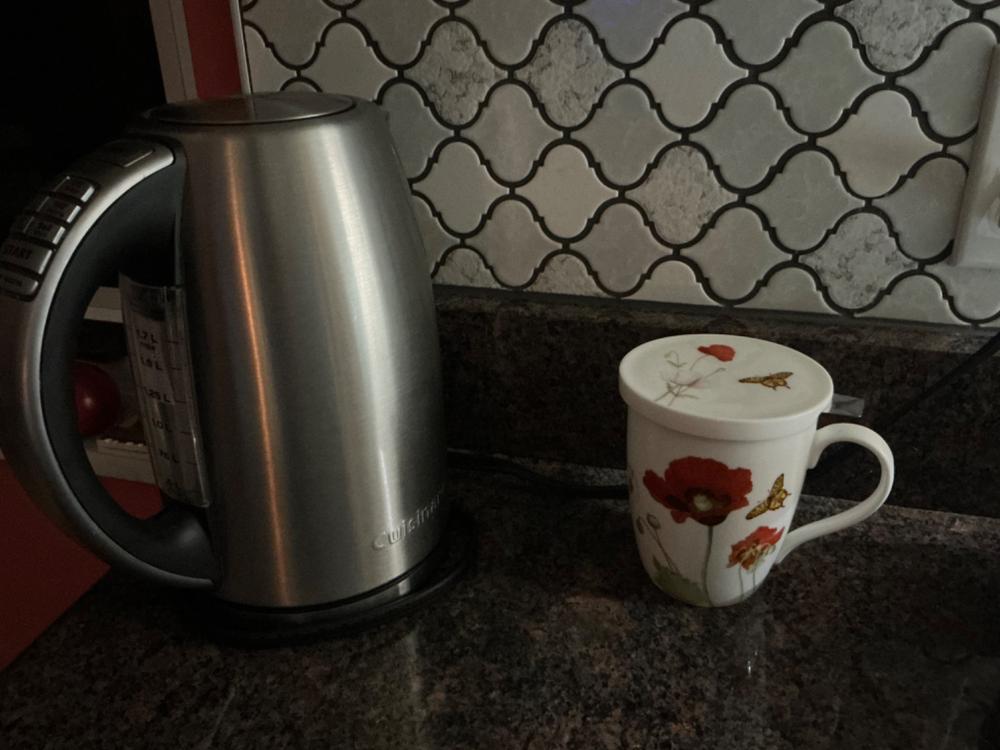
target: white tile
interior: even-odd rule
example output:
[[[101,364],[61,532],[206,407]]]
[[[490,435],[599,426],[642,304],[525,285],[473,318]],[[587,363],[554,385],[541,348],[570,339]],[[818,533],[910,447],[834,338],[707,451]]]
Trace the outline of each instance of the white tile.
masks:
[[[602,175],[616,185],[625,186],[639,179],[648,165],[664,146],[679,139],[678,135],[664,126],[641,88],[632,84],[623,84],[615,87],[609,92],[594,116],[586,126],[575,133],[574,137],[588,146],[598,163]]]
[[[786,267],[773,274],[764,286],[748,301],[740,306],[755,309],[791,311],[828,314],[834,313],[833,309],[826,304],[811,275],[802,268]]]
[[[449,252],[434,274],[433,278],[436,284],[486,288],[501,288],[478,254],[472,250],[462,247],[458,247]]]
[[[705,146],[727,181],[735,187],[748,188],[761,182],[772,165],[791,147],[805,140],[804,136],[792,130],[778,110],[771,92],[758,84],[747,84],[733,91],[726,100],[721,110],[707,127],[694,134],[693,139]]]
[[[644,222],[641,214],[636,208],[628,204],[612,204],[600,216],[597,223],[583,239],[575,243],[574,248],[586,257],[605,287],[616,292],[626,292],[634,287],[653,262],[669,253],[669,249],[657,242]]]
[[[813,13],[822,9],[822,5],[813,0],[715,0],[703,6],[705,14],[714,18],[720,23],[726,35],[732,42],[737,55],[745,62],[753,64],[762,64],[774,58],[781,50],[787,38],[791,36],[800,22]]]
[[[653,270],[651,275],[636,292],[627,299],[652,301],[677,304],[718,306],[716,302],[705,293],[695,274],[689,266],[680,260],[670,260],[660,264]]]
[[[870,310],[858,314],[862,317],[946,324],[959,324],[963,322],[952,314],[938,284],[933,278],[923,275],[914,275],[901,280],[893,287],[892,291]]]
[[[893,279],[904,271],[915,268],[916,264],[899,251],[884,222],[877,214],[859,213],[848,217],[818,250],[803,256],[801,260],[817,272],[833,302],[844,308],[857,309],[870,304]]]
[[[414,195],[412,199],[413,208],[419,230],[428,261],[428,268],[432,270],[434,266],[441,258],[448,249],[457,244],[458,240],[443,229],[438,221],[433,215],[428,200],[420,196]]]
[[[598,0],[586,0],[574,8],[575,12],[585,17],[593,23],[611,55],[620,62],[635,63],[647,54],[652,44],[668,21],[686,10],[686,6],[677,0]]]
[[[572,145],[562,144],[548,152],[543,163],[530,182],[515,191],[533,203],[549,231],[559,237],[570,238],[580,233],[599,205],[609,198],[613,197],[615,193],[600,182],[581,151]]]
[[[365,0],[348,11],[348,15],[360,21],[368,30],[382,54],[391,62],[398,65],[408,64],[416,58],[420,50],[420,46],[434,21],[446,15],[447,11],[430,0],[407,0],[404,4],[394,0]]]
[[[532,43],[539,34],[546,21],[561,12],[559,7],[544,0],[472,0],[457,9],[458,15],[469,20],[478,31],[493,58],[502,64],[515,65],[524,60],[530,52]]]
[[[1000,312],[1000,271],[996,270],[954,267],[943,261],[927,268],[928,272],[943,282],[954,301],[956,311],[967,319],[978,321],[987,319]]]
[[[551,257],[535,281],[527,289],[532,292],[567,294],[586,296],[605,296],[593,279],[584,263],[574,256],[569,254],[562,254]]]
[[[525,179],[544,146],[559,135],[557,131],[546,124],[532,102],[530,97],[520,86],[513,84],[504,84],[494,89],[478,119],[462,134],[475,142],[484,153],[492,170],[501,178],[513,182]]]
[[[279,91],[285,81],[294,76],[294,71],[283,66],[266,46],[261,36],[251,27],[245,27],[244,34],[247,51],[248,70],[253,92],[260,92]]]
[[[911,112],[909,103],[904,96],[894,91],[884,90],[868,96],[863,102],[858,113],[850,117],[842,127],[830,135],[819,139],[819,145],[833,152],[845,173],[850,187],[858,194],[867,197],[876,197],[888,192],[916,161],[939,148],[923,134]]]
[[[437,144],[449,135],[449,131],[435,120],[415,88],[407,84],[395,83],[386,88],[381,105],[389,114],[389,125],[407,177],[412,178],[420,174],[424,169],[428,160]]]
[[[339,17],[339,13],[320,0],[299,0],[294,3],[294,9],[291,13],[287,3],[280,0],[260,0],[251,7],[242,11],[243,18],[259,27],[273,45],[278,56],[289,65],[298,66],[303,65],[314,55],[315,47],[327,25]]]
[[[882,77],[872,72],[864,65],[848,31],[839,24],[829,20],[811,26],[788,55],[776,68],[763,72],[759,78],[777,88],[795,124],[800,128],[809,132],[821,132],[833,126],[858,95],[867,88],[881,81]]]
[[[560,247],[544,235],[530,211],[522,202],[514,199],[505,199],[498,204],[480,232],[468,239],[468,244],[481,252],[493,269],[498,280],[505,285],[518,286],[526,284],[531,278],[542,259]]]
[[[471,232],[477,227],[490,204],[506,191],[490,178],[486,170],[481,164],[476,153],[468,144],[453,141],[443,148],[436,163],[426,178],[413,185],[414,190],[428,197],[433,205],[441,215],[446,229],[461,233]]]
[[[530,85],[541,101],[549,118],[561,127],[572,127],[581,123],[587,116],[605,88],[623,75],[622,71],[612,66],[605,60],[588,27],[577,19],[566,19],[557,22],[549,27],[541,43],[527,65],[516,72],[516,76]]]
[[[628,196],[642,206],[654,224],[660,236],[668,242],[680,244],[693,240],[716,211],[737,197],[720,185],[710,170],[704,156],[692,146],[674,146],[665,152],[642,184],[628,192]]]
[[[668,122],[679,127],[691,127],[704,119],[727,86],[746,75],[746,71],[730,62],[714,35],[712,28],[706,22],[693,18],[681,20],[671,28],[663,42],[645,64],[632,72],[633,77],[645,83],[653,93]]]
[[[286,91],[300,91],[315,92],[320,90],[317,86],[304,80],[295,80],[283,86],[281,90]]]
[[[900,79],[899,83],[915,93],[927,115],[930,126],[937,133],[946,137],[956,137],[969,133],[976,125],[992,51],[996,45],[996,38],[987,26],[977,23],[964,23],[950,30],[940,45],[918,69]]]
[[[912,64],[943,29],[967,15],[967,11],[951,0],[854,0],[836,8],[834,12],[855,28],[871,62],[882,71],[893,72],[901,70]]]
[[[469,27],[458,21],[448,21],[435,28],[430,43],[414,66],[406,71],[406,76],[419,84],[444,121],[453,125],[460,125],[469,121],[475,116],[489,89],[497,81],[503,77],[503,73],[487,58]]]
[[[966,176],[965,169],[950,157],[939,157],[925,162],[915,176],[905,181],[899,189],[875,202],[876,206],[882,209],[888,214],[899,237],[903,250],[913,257],[923,259],[932,257],[942,252],[953,239]]]
[[[697,243],[683,252],[684,256],[697,262],[707,280],[708,285],[715,294],[728,300],[736,300],[750,293],[758,280],[775,264],[788,260],[790,256],[776,248],[761,225],[759,217],[751,210],[741,207],[733,207],[722,214],[713,228]]]
[[[782,244],[793,250],[807,250],[817,245],[832,226],[848,211],[863,205],[862,201],[848,194],[828,157],[820,151],[800,151],[788,161],[764,191],[750,196],[748,200],[764,212]]]
[[[975,140],[975,135],[973,135],[962,141],[949,145],[945,149],[947,153],[951,154],[959,158],[968,166],[970,163]]]
[[[367,44],[361,32],[349,23],[338,23],[327,32],[314,63],[307,69],[307,73],[324,91],[355,96],[366,99],[375,99],[382,85],[394,76],[394,72],[380,62]]]

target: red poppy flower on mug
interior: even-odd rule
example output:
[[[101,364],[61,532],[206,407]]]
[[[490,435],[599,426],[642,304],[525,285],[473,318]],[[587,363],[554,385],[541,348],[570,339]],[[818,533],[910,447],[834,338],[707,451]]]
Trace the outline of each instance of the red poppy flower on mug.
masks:
[[[735,351],[731,346],[720,344],[712,344],[698,347],[698,351],[705,355],[711,356],[723,362],[730,362],[735,356]]]
[[[771,553],[782,536],[785,528],[777,529],[764,526],[760,526],[744,539],[733,545],[729,560],[728,567],[740,565],[746,570],[751,570],[757,567],[765,556]]]
[[[751,470],[744,468],[732,469],[717,460],[690,456],[672,461],[662,477],[651,470],[645,471],[643,483],[654,499],[671,511],[672,518],[678,523],[682,523],[689,517],[697,522],[710,527],[722,523],[730,512],[748,505],[747,495],[752,489]]]

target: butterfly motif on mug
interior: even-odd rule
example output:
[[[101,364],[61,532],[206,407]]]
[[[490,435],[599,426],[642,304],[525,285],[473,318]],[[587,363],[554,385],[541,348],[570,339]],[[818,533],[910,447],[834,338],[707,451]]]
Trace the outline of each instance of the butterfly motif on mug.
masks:
[[[791,372],[778,372],[762,376],[757,376],[742,378],[738,382],[747,383],[759,384],[776,391],[778,387],[790,388],[786,380],[794,374]]]
[[[784,475],[782,472],[778,477],[773,484],[766,499],[757,505],[748,512],[746,516],[748,520],[752,519],[768,511],[782,508],[786,499],[789,497],[790,493],[784,489]]]

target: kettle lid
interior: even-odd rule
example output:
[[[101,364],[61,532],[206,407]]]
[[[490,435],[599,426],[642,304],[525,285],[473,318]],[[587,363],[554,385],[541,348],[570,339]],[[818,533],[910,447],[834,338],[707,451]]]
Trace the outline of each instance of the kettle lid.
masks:
[[[209,100],[196,100],[164,105],[149,110],[144,116],[149,119],[165,123],[188,125],[233,125],[277,123],[335,115],[353,109],[355,101],[347,96],[314,92],[286,91],[246,95],[239,95]]]

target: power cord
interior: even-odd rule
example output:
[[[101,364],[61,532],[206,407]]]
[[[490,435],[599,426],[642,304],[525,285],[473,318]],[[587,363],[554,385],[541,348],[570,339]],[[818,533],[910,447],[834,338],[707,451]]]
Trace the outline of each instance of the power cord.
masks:
[[[590,499],[627,499],[629,494],[627,485],[595,485],[570,482],[542,474],[511,460],[473,452],[448,449],[449,467],[508,475],[537,490],[552,494]],[[970,374],[1000,351],[1000,332],[962,362],[909,400],[872,422],[872,429],[880,433],[886,433],[906,416],[960,378]],[[836,466],[851,453],[853,446],[841,445],[829,451],[815,473],[817,479]]]

